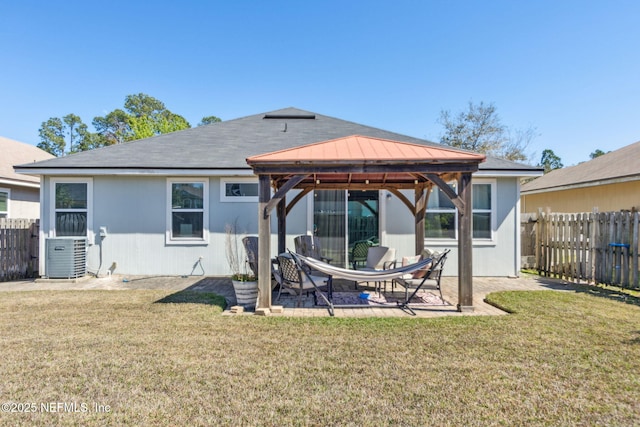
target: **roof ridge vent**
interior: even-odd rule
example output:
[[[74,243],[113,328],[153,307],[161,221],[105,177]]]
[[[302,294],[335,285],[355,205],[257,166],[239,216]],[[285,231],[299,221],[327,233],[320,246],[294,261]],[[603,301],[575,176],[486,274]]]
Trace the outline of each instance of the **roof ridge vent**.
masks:
[[[263,119],[314,119],[316,118],[315,114],[284,114],[270,113],[264,115]]]

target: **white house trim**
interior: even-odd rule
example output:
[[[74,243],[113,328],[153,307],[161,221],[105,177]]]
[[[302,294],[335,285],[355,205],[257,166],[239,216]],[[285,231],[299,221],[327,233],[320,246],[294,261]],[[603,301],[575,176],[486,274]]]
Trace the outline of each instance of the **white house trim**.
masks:
[[[544,174],[542,171],[508,171],[486,170],[480,170],[472,174],[473,178],[479,177],[482,178],[486,177],[503,178],[507,178],[520,177],[524,178],[529,177],[538,177]]]
[[[6,211],[0,211],[0,218],[10,218],[11,216],[10,211],[11,213],[11,189],[7,188],[0,188],[0,193],[5,193],[7,194],[6,205]]]
[[[86,175],[96,176],[107,175],[105,176],[124,175],[129,175],[133,176],[144,175],[175,176],[254,176],[252,169],[180,169],[128,168],[102,168],[98,169],[90,168],[72,168],[68,169],[62,168],[41,168],[37,169],[25,168],[16,168],[16,172],[34,175],[43,175],[54,176],[58,175],[71,176],[88,176]]]
[[[22,181],[6,179],[0,179],[0,184],[7,185],[9,185],[21,187],[36,188],[40,188],[40,184],[38,183],[34,183]]]

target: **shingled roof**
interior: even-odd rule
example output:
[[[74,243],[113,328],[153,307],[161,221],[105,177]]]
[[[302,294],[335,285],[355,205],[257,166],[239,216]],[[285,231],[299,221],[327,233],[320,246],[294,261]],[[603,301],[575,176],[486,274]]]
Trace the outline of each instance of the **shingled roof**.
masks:
[[[640,180],[640,141],[575,166],[554,170],[522,186],[521,192],[522,194],[571,188],[605,184],[613,181],[630,180]]]
[[[3,137],[0,137],[0,174],[0,181],[6,182],[9,181],[13,184],[18,185],[24,184],[30,186],[39,185],[40,177],[20,174],[15,173],[13,166],[30,162],[35,162],[47,159],[53,158],[54,156],[35,146]]]
[[[283,109],[216,123],[117,145],[102,148],[28,165],[21,165],[19,171],[25,173],[37,169],[43,172],[64,169],[90,169],[99,170],[118,169],[158,169],[250,169],[246,162],[247,158],[257,155],[319,142],[357,135],[443,148],[440,144],[291,107]],[[486,162],[480,165],[480,170],[507,170],[525,173],[540,170],[530,166],[488,157]]]

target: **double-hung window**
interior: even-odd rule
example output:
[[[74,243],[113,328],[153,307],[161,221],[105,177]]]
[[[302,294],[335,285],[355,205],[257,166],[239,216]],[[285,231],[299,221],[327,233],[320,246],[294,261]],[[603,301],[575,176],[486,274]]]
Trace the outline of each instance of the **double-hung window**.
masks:
[[[494,217],[492,202],[492,185],[489,183],[478,183],[472,185],[473,191],[472,195],[473,213],[473,217],[472,221],[473,227],[473,233],[472,237],[475,239],[492,239],[493,224],[492,220]]]
[[[52,211],[52,224],[54,224],[54,233],[56,237],[75,236],[79,237],[88,235],[92,228],[91,208],[92,204],[92,180],[89,178],[56,178],[51,181],[52,194],[54,198],[53,202],[54,208]]]
[[[10,189],[0,188],[0,218],[8,218],[9,212]]]
[[[167,243],[172,244],[201,243],[206,242],[208,237],[208,179],[184,178],[186,179],[169,179],[167,185],[167,198],[169,207],[167,214]]]
[[[457,213],[454,205],[441,189],[434,187],[429,197],[428,202],[425,221],[425,239],[457,239]],[[472,183],[472,236],[474,240],[492,240],[495,226],[495,181],[479,181]],[[450,187],[457,192],[456,184],[450,183]]]

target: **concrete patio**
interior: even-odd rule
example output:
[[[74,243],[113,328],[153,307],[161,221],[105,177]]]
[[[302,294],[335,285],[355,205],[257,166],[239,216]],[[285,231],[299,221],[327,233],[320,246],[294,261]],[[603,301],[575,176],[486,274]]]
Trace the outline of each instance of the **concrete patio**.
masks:
[[[53,280],[41,279],[5,282],[0,282],[0,291],[67,290],[121,290],[152,289],[181,291],[185,290],[211,292],[224,296],[228,302],[224,315],[235,315],[229,309],[237,303],[230,279],[225,277],[213,277],[191,276],[187,277],[167,276],[143,276],[135,277],[114,275],[110,277],[97,278],[89,276],[73,280]],[[415,309],[416,317],[461,316],[476,315],[505,315],[505,312],[484,302],[485,297],[488,293],[510,290],[523,290],[527,291],[548,290],[571,291],[574,287],[572,283],[559,280],[532,276],[523,276],[516,278],[492,277],[477,277],[473,278],[474,304],[474,311],[462,313],[455,310],[458,299],[457,277],[442,277],[443,298],[451,305],[428,305]],[[328,317],[329,313],[326,307],[314,306],[312,297],[304,297],[300,308],[296,306],[297,298],[290,295],[283,295],[280,301],[276,301],[276,291],[272,297],[273,304],[282,306],[284,312],[270,315],[275,316],[308,317]],[[412,317],[409,313],[399,308],[364,306],[360,308],[335,308],[335,317]],[[351,281],[335,285],[338,291],[342,288],[356,292]],[[245,311],[242,315],[253,315],[252,311]],[[369,287],[368,292],[374,292],[373,287]],[[360,285],[359,291],[367,289]]]

